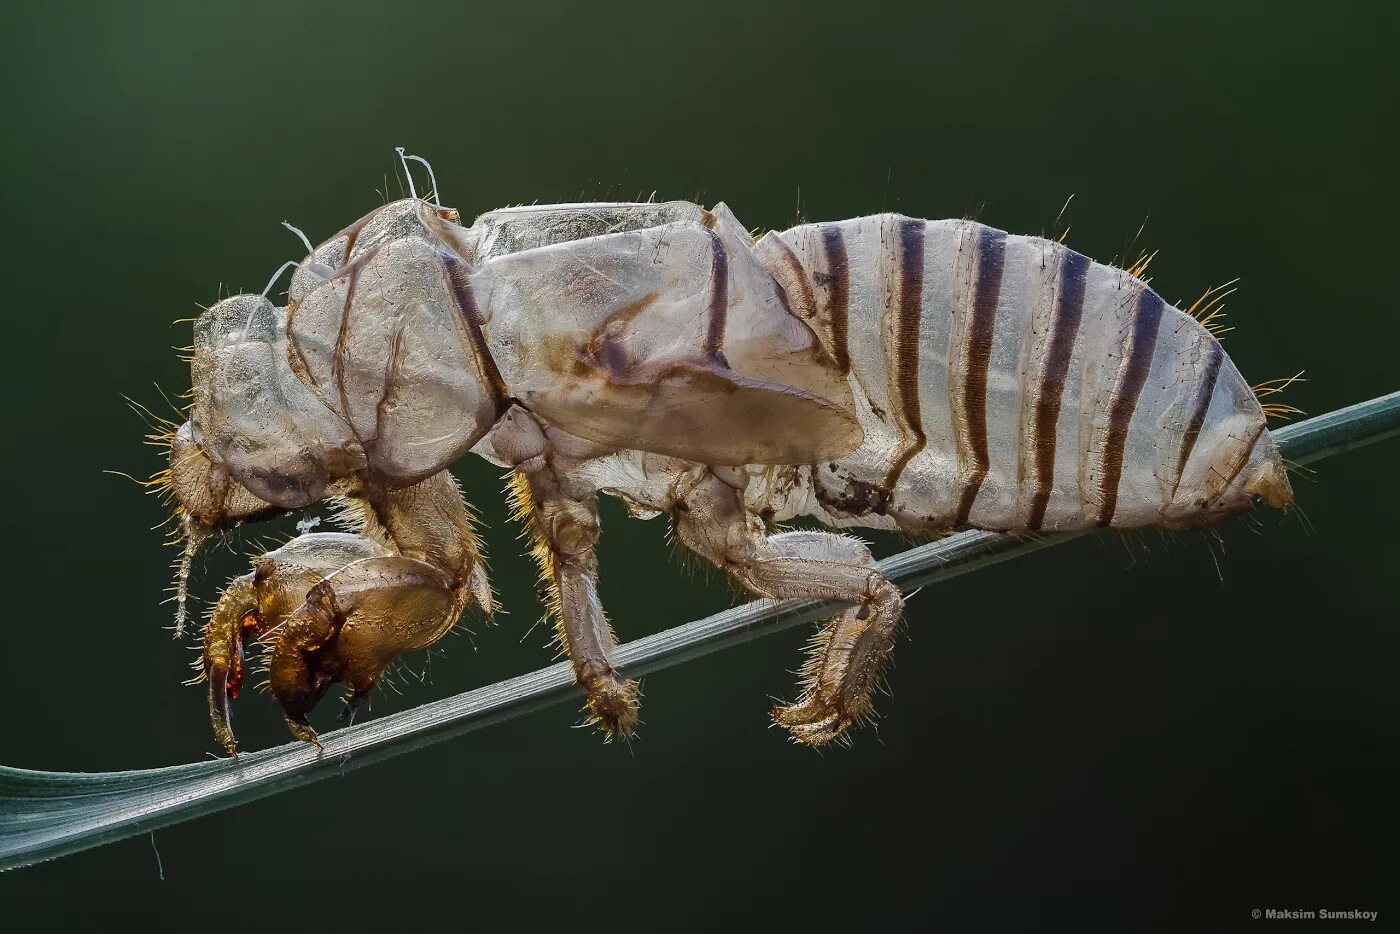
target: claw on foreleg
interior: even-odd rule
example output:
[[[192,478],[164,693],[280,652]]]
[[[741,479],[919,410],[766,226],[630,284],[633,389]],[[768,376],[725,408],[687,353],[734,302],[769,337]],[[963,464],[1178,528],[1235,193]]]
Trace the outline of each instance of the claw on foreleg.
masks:
[[[211,724],[217,740],[232,755],[236,755],[236,743],[231,724],[231,701],[238,696],[243,682],[246,643],[255,640],[262,633],[262,621],[258,614],[258,604],[253,575],[246,575],[231,582],[216,606],[205,632],[203,656],[203,671],[208,684],[208,701]]]
[[[338,634],[345,617],[337,603],[334,588],[325,580],[310,589],[303,604],[287,618],[279,631],[269,666],[269,682],[273,693],[282,708],[286,724],[294,737],[320,748],[316,732],[306,718],[339,674],[328,650]]]
[[[295,739],[309,744],[319,751],[324,748],[319,740],[319,735],[310,724],[305,713],[294,716],[284,713],[284,721],[290,732]]]

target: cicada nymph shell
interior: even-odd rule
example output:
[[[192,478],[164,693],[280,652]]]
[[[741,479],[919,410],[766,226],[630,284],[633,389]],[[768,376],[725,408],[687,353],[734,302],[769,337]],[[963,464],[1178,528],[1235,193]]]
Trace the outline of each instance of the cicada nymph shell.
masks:
[[[1041,238],[1015,236],[971,221],[927,221],[890,214],[769,233],[756,243],[724,204],[708,210],[686,202],[533,206],[492,211],[464,229],[456,211],[414,196],[380,208],[313,248],[297,266],[284,309],[260,296],[234,296],[207,310],[196,323],[191,420],[173,439],[171,473],[192,543],[235,523],[331,498],[349,519],[348,533],[308,533],[263,556],[225,591],[206,628],[202,664],[216,736],[233,750],[229,703],[242,684],[246,648],[265,647],[272,687],[294,736],[317,741],[305,716],[333,682],[347,685],[357,705],[399,653],[433,644],[471,604],[489,613],[494,605],[469,513],[447,467],[468,449],[512,470],[510,497],[532,536],[558,638],[588,694],[589,715],[612,735],[626,735],[637,721],[637,686],[611,664],[612,631],[597,595],[598,493],[622,497],[633,516],[668,514],[678,540],[756,596],[832,598],[846,606],[819,632],[799,700],[773,714],[800,742],[823,744],[869,716],[903,606],[862,542],[839,532],[772,530],[772,524],[805,515],[835,528],[870,527],[933,535],[964,527],[1029,532],[1092,528],[1207,525],[1248,508],[1255,499],[1283,508],[1293,497],[1259,403],[1214,336],[1134,276]]]

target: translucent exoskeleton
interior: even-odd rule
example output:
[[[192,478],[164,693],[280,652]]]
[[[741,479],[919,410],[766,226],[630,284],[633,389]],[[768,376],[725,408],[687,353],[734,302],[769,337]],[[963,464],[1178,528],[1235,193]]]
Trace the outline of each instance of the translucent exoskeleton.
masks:
[[[283,308],[261,296],[235,295],[208,309],[196,322],[191,416],[172,438],[169,482],[180,503],[187,555],[220,529],[330,499],[342,505],[349,532],[304,534],[255,560],[252,572],[231,582],[207,620],[203,660],[215,735],[233,752],[228,705],[242,684],[247,647],[265,648],[272,690],[294,735],[316,742],[306,716],[333,682],[348,685],[352,705],[365,697],[398,653],[433,644],[474,604],[489,615],[493,601],[467,507],[446,467],[469,450],[513,471],[509,494],[529,527],[560,640],[586,693],[589,716],[611,735],[630,733],[637,720],[637,688],[610,663],[614,638],[596,590],[599,493],[623,498],[633,516],[668,515],[678,541],[757,596],[830,598],[846,606],[823,627],[804,671],[800,697],[773,715],[801,743],[824,744],[867,717],[903,608],[862,541],[838,532],[775,529],[797,516],[834,528],[871,527],[932,536],[963,528],[1018,531],[1205,526],[1263,502],[1286,508],[1293,494],[1256,397],[1208,329],[1126,271],[1094,262],[1053,240],[1011,235],[970,220],[928,221],[888,214],[751,236],[728,209],[679,202],[553,205],[495,210],[463,228],[455,211],[413,196],[381,207],[315,248],[297,267]]]

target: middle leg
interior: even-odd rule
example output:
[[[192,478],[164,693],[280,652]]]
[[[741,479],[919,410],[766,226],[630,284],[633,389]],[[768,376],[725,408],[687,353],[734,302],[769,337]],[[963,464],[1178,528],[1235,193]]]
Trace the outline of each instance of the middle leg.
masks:
[[[600,531],[596,489],[570,474],[578,462],[561,448],[572,444],[584,458],[593,453],[586,442],[562,435],[554,436],[523,409],[513,408],[501,421],[491,440],[498,455],[516,468],[510,491],[517,518],[527,520],[533,544],[532,552],[545,585],[549,615],[554,619],[558,644],[571,660],[577,682],[586,690],[589,721],[598,725],[610,736],[629,736],[638,721],[638,683],[621,677],[612,666],[610,655],[617,642],[597,594],[598,565],[595,550]]]

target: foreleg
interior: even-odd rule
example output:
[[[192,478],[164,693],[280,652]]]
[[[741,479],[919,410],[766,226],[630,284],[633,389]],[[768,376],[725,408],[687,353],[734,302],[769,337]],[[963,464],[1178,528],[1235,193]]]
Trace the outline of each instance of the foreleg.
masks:
[[[205,634],[203,669],[208,680],[211,721],[217,738],[231,753],[235,748],[228,705],[242,686],[247,646],[260,641],[268,650],[270,682],[292,734],[314,744],[317,738],[306,717],[331,684],[339,682],[351,687],[350,707],[364,700],[393,659],[406,650],[425,648],[443,637],[473,600],[489,614],[494,604],[466,509],[452,476],[445,471],[410,488],[392,491],[348,482],[335,492],[362,534],[306,534],[256,560],[253,572],[231,582],[216,606]]]
[[[354,562],[390,554],[383,546],[363,536],[341,533],[307,533],[256,559],[253,571],[230,581],[215,606],[204,632],[201,680],[207,680],[210,719],[217,740],[232,754],[237,748],[231,726],[231,701],[237,698],[244,682],[248,648],[278,633],[285,622],[304,602],[309,591],[336,570]]]
[[[457,619],[456,596],[446,577],[435,567],[414,559],[397,555],[361,560],[340,569],[310,589],[304,601],[276,632],[269,667],[270,687],[283,709],[285,722],[295,737],[319,746],[318,737],[306,718],[332,683],[344,683],[352,690],[346,704],[353,709],[368,696],[385,670],[401,652],[428,647],[449,630]]]

